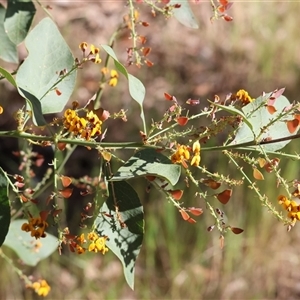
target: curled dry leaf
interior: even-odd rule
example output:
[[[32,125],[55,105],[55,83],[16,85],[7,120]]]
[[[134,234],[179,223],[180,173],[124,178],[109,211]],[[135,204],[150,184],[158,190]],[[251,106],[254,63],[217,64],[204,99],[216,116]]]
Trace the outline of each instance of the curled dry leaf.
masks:
[[[180,200],[183,194],[183,190],[170,190],[169,192],[175,200],[178,200],[176,201]]]
[[[257,180],[264,180],[264,176],[263,175],[257,168],[253,168],[253,177]]]
[[[223,204],[227,204],[230,199],[230,198],[232,194],[232,189],[227,189],[223,191],[216,196],[219,201]]]
[[[72,183],[72,179],[70,177],[62,175],[61,178],[62,183],[63,187],[67,187]]]

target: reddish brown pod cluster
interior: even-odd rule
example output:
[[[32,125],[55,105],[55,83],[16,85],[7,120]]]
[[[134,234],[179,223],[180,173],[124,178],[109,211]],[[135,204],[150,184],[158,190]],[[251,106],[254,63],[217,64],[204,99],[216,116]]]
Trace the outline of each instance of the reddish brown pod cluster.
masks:
[[[233,17],[227,14],[227,12],[231,7],[233,4],[233,3],[226,0],[218,0],[218,5],[213,5],[213,8],[214,16],[211,17],[211,20],[217,19],[221,18],[228,22],[232,21],[233,19]]]

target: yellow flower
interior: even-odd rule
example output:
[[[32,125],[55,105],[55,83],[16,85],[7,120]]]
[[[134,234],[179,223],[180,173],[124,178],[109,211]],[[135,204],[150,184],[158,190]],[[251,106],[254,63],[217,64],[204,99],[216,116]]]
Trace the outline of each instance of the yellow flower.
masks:
[[[80,254],[84,253],[85,252],[85,248],[84,248],[77,244],[76,247],[77,253]]]
[[[237,99],[241,101],[243,105],[249,104],[251,102],[255,100],[253,99],[249,96],[248,92],[242,89],[237,92],[235,96],[236,98]]]
[[[194,166],[199,166],[201,159],[200,155],[198,154],[196,155],[194,155],[193,159],[192,157],[191,165]]]
[[[86,49],[87,49],[88,45],[86,42],[82,42],[83,43],[80,43],[79,47],[84,53]]]
[[[96,252],[94,253],[100,252],[104,255],[108,250],[108,249],[105,245],[106,237],[101,237],[94,241],[89,245],[88,251],[89,250],[91,252]]]
[[[117,85],[118,79],[119,76],[117,71],[113,69],[110,72],[110,76],[109,85],[113,87]]]
[[[0,106],[0,114],[2,114],[4,110],[2,106]]]
[[[194,153],[194,154],[199,153],[200,153],[200,144],[198,140],[193,143],[193,148],[192,149]]]
[[[99,48],[97,48],[92,44],[91,43],[90,49],[92,54],[94,54],[94,55],[99,53],[100,52]]]
[[[40,280],[39,281],[32,283],[32,285],[28,287],[32,287],[39,296],[44,296],[44,297],[48,295],[51,289],[51,288],[46,281],[47,280]]]
[[[88,233],[88,237],[87,235],[88,240],[93,241],[97,240],[99,237],[97,233],[93,231],[93,232]]]
[[[171,159],[172,163],[183,163],[181,164],[185,165],[185,161],[190,159],[190,154],[188,150],[187,146],[178,144],[176,152],[171,156]]]
[[[85,237],[83,232],[78,238],[77,236],[77,240],[78,240],[80,244],[84,244],[86,242]]]

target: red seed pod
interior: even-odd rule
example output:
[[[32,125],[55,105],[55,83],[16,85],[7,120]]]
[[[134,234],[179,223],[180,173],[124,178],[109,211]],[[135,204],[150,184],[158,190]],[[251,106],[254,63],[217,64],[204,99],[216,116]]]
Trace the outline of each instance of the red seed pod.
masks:
[[[202,208],[190,207],[188,209],[190,213],[196,216],[198,216],[202,214],[203,214],[203,210]]]
[[[148,27],[150,24],[147,22],[141,22],[141,23],[144,27]]]
[[[228,15],[226,13],[223,17],[224,20],[228,22],[232,21],[233,19],[234,18]]]
[[[72,195],[73,189],[71,188],[67,188],[63,190],[58,191],[60,192],[58,193],[64,197],[64,198],[68,198]]]
[[[193,106],[198,105],[200,104],[200,100],[198,99],[194,99],[194,100],[190,98],[185,102],[188,104]]]
[[[185,126],[188,122],[189,119],[186,117],[178,117],[176,120],[179,125],[181,126]]]
[[[243,232],[244,230],[240,228],[234,227],[229,227],[230,230],[235,234],[239,234]]]
[[[183,194],[183,190],[170,190],[169,192],[175,200],[180,200]]]
[[[169,101],[172,101],[173,100],[173,96],[167,93],[164,93],[165,99]]]

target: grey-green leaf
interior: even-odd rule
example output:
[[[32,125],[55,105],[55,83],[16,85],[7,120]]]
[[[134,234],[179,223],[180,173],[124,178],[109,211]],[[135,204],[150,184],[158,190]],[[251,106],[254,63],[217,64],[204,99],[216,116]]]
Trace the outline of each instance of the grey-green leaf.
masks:
[[[32,266],[36,266],[40,260],[47,258],[56,250],[58,246],[58,239],[50,234],[47,233],[47,237],[37,240],[33,237],[31,237],[30,232],[21,231],[21,225],[28,220],[22,219],[12,221],[9,228],[9,232],[5,240],[4,245],[12,249],[26,265]]]
[[[25,38],[28,32],[32,22],[34,16],[36,11],[35,7],[31,0],[8,0],[7,7],[4,24],[5,30],[10,40],[16,45],[22,42]]]
[[[28,56],[20,67],[17,73],[16,80],[21,95],[25,97],[24,91],[33,96],[40,102],[42,114],[56,113],[62,111],[69,99],[75,87],[76,71],[74,68],[74,58],[69,48],[64,39],[61,35],[53,21],[49,18],[45,18],[30,32],[25,40],[26,46],[29,52]],[[59,74],[63,70],[70,71],[69,75],[62,78]],[[27,98],[30,102],[32,100]],[[57,89],[59,93],[55,90]]]
[[[175,185],[178,181],[181,173],[181,167],[178,165],[172,163],[169,158],[154,149],[145,149],[140,151],[139,151],[126,162],[123,166],[119,168],[115,175],[110,180],[115,181],[125,180],[137,177],[146,176],[152,176],[159,177],[163,179],[168,181],[171,185]]]
[[[3,243],[5,239],[8,232],[10,221],[11,216],[9,199],[7,193],[7,184],[8,186],[7,180],[4,175],[5,174],[0,173],[0,229],[1,227],[0,234],[0,248]]]
[[[280,114],[284,113],[284,109],[290,105],[290,103],[286,97],[281,95],[281,96],[277,98],[273,106],[277,110],[271,115],[266,106],[266,100],[270,97],[271,93],[267,94],[259,97],[255,100],[247,105],[242,109],[245,116],[246,116],[247,122],[251,123],[253,129],[250,129],[248,125],[244,123],[238,130],[234,139],[231,144],[238,144],[252,141],[259,137],[260,137],[258,142],[265,139],[271,139],[273,140],[294,135],[298,132],[290,133],[287,126],[286,121],[293,118],[290,116],[284,116],[277,120],[276,119],[280,116]],[[263,145],[261,146],[267,151],[271,151],[273,152],[279,150],[289,143],[290,140],[285,141]],[[275,122],[272,121],[276,120]]]
[[[178,4],[182,5],[178,8],[174,8],[174,15],[177,20],[184,25],[188,27],[196,29],[200,27],[199,26],[188,2],[189,1],[185,1],[171,0],[168,5],[173,5]]]
[[[12,63],[17,63],[18,61],[17,47],[16,46],[9,38],[6,32],[4,27],[4,23],[6,11],[6,10],[0,3],[0,58],[4,60],[5,61]]]
[[[115,53],[111,47],[107,45],[101,45],[101,46],[106,53],[113,58],[115,65],[116,69],[124,75],[127,79],[128,80],[129,92],[132,98],[138,103],[140,107],[141,113],[140,115],[143,122],[144,129],[146,132],[145,118],[143,108],[143,102],[145,98],[145,94],[146,92],[145,88],[143,84],[139,79],[132,75],[128,73],[126,69],[119,61]]]
[[[15,87],[17,87],[16,83],[13,77],[8,71],[3,68],[0,67],[0,72],[11,84]]]
[[[107,246],[120,260],[122,264],[125,278],[129,286],[133,289],[134,287],[134,273],[136,260],[141,248],[144,231],[144,218],[143,209],[138,196],[134,189],[125,181],[118,182],[109,182],[109,197],[100,209],[99,214],[95,221],[95,226],[96,230],[99,235],[108,237]]]

